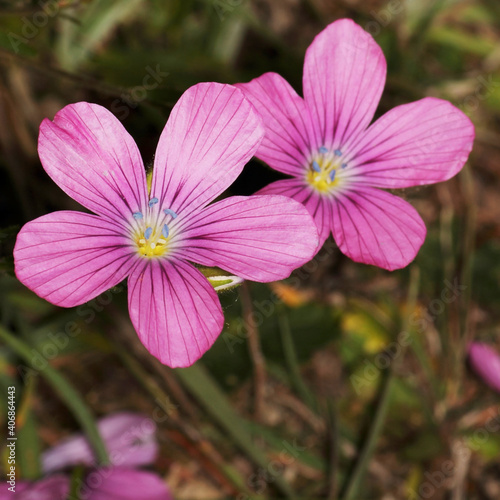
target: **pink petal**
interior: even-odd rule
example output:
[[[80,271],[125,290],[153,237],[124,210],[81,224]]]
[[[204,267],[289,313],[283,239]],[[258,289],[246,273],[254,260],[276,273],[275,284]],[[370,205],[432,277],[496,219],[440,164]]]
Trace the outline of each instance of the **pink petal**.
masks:
[[[474,136],[474,126],[466,115],[447,101],[434,98],[426,98],[416,102],[399,106],[388,112],[373,124],[353,148],[349,155],[355,157],[354,165],[349,167],[349,174],[359,177],[359,181],[376,187],[400,188],[444,181],[454,176],[464,165],[472,148]]]
[[[116,285],[128,275],[135,262],[132,249],[122,227],[101,217],[72,211],[60,211],[43,216],[26,224],[19,232],[14,250],[15,270],[17,278],[26,286],[51,303],[64,307],[72,307],[86,302],[108,289]]]
[[[134,269],[128,280],[129,300],[129,309],[132,322],[142,342],[149,351],[163,363],[173,367],[183,367],[191,365],[209,349],[222,330],[224,323],[223,313],[217,294],[206,278],[190,264],[182,261],[173,262],[152,260]]]
[[[330,206],[331,202],[329,198],[320,195],[299,179],[284,179],[272,183],[257,192],[258,195],[269,195],[274,194],[288,196],[303,204],[307,209],[314,220],[319,234],[319,238],[317,250],[321,248],[331,232],[331,210]]]
[[[155,438],[156,426],[152,418],[145,415],[134,413],[115,413],[100,419],[97,425],[102,438],[105,442],[112,464],[118,466],[136,467],[153,463],[158,451],[158,445]],[[79,433],[68,438],[44,452],[42,456],[42,464],[44,473],[48,473],[68,467],[80,464],[95,465],[95,457],[86,437]]]
[[[469,347],[468,352],[470,365],[477,374],[482,378],[484,382],[494,390],[500,393],[500,356],[496,351],[486,344],[477,342],[473,342]]]
[[[265,136],[257,152],[256,156],[278,171],[291,175],[300,176],[309,163],[312,148],[316,149],[322,144],[316,144],[314,131],[309,112],[304,101],[282,77],[275,73],[267,73],[249,82],[235,85],[244,92],[246,98],[252,103],[262,119],[265,130]]]
[[[305,102],[309,108],[315,124],[318,142],[332,150],[339,149],[343,151],[345,146],[369,125],[373,117],[385,84],[386,64],[383,52],[370,35],[359,26],[349,19],[342,19],[331,24],[318,34],[308,49],[305,57],[303,81]]]
[[[332,230],[335,240],[341,251],[354,261],[374,265],[389,270],[399,269],[409,264],[415,257],[425,238],[426,232],[425,225],[416,211],[409,203],[389,193],[374,188],[360,187],[353,191],[343,192],[336,197],[332,205],[333,213],[333,223]]]
[[[53,180],[71,197],[87,208],[98,214],[121,219],[128,219],[133,212],[142,211],[147,204],[147,191],[145,173],[142,160],[135,143],[117,118],[104,108],[98,105],[81,102],[67,106],[57,113],[53,122],[47,119],[43,121],[40,127],[38,150],[44,168]]]
[[[186,216],[192,211],[212,200],[220,194],[233,182],[256,151],[262,139],[263,131],[258,117],[240,90],[232,86],[213,83],[202,83],[192,87],[185,92],[174,107],[160,138],[155,157],[151,195],[159,199],[162,207],[171,209]]]
[[[211,205],[192,218],[185,233],[185,247],[182,252],[186,259],[208,266],[217,266],[245,279],[265,282],[287,278],[293,270],[307,262],[314,256],[318,242],[317,230],[311,217],[303,206],[292,199],[282,196],[252,196],[250,197],[231,197]]]
[[[56,475],[42,479],[34,483],[27,481],[16,480],[15,493],[9,490],[10,485],[7,481],[3,481],[0,485],[0,500],[7,500],[66,500],[70,490],[70,480],[66,476],[60,475]]]
[[[174,500],[163,480],[157,475],[150,472],[124,468],[109,468],[107,469],[99,469],[92,472],[87,476],[85,483],[81,489],[81,497],[90,500]]]

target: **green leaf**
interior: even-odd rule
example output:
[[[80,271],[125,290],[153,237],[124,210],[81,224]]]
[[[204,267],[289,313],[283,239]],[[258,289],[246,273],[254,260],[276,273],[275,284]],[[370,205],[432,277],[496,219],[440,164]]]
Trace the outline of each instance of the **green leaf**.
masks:
[[[258,448],[254,445],[251,435],[248,431],[245,424],[245,420],[234,411],[230,403],[225,395],[212,378],[209,372],[199,363],[187,368],[176,370],[176,373],[186,387],[205,409],[230,436],[238,447],[257,465],[267,470],[269,465],[269,461],[265,454]],[[293,492],[288,484],[279,477],[274,477],[274,485],[288,498],[294,498]]]
[[[61,19],[61,34],[58,40],[57,52],[61,66],[66,70],[74,71],[87,61],[91,56],[112,34],[117,27],[136,15],[139,9],[143,8],[143,0],[95,0],[87,6],[85,11],[80,15],[78,25],[73,19]]]
[[[16,422],[17,428],[17,459],[19,463],[22,477],[29,480],[33,480],[37,479],[41,476],[40,453],[40,441],[38,436],[35,417],[32,410],[33,397],[36,381],[35,379],[30,378],[27,383],[19,405]]]
[[[94,417],[86,404],[79,394],[69,382],[56,370],[47,362],[43,368],[39,370],[40,374],[45,378],[62,400],[72,412],[75,418],[80,424],[88,439],[90,444],[96,455],[96,461],[101,465],[105,465],[109,464],[109,460],[106,448],[97,428]],[[32,354],[29,346],[0,325],[0,338],[8,345],[30,366],[32,361]]]

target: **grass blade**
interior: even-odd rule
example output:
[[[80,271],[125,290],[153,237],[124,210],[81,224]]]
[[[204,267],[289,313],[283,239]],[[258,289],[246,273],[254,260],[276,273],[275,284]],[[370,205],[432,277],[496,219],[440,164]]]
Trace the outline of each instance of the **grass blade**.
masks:
[[[109,459],[105,445],[96,426],[95,420],[90,410],[80,395],[70,383],[56,370],[47,363],[43,369],[39,370],[41,374],[53,388],[72,413],[81,426],[87,437],[91,446],[95,453],[97,463],[101,466],[109,464]],[[0,326],[0,338],[20,356],[30,367],[32,356],[29,346],[14,336],[11,332]]]

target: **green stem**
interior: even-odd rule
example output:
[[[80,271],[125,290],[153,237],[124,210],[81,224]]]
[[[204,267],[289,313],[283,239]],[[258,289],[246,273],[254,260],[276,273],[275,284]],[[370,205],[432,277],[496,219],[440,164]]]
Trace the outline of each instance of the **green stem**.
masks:
[[[357,494],[363,478],[368,467],[379,437],[381,433],[389,405],[391,389],[391,383],[394,377],[395,367],[398,361],[397,359],[392,362],[384,379],[380,392],[378,401],[372,423],[365,441],[360,452],[352,473],[349,477],[342,496],[342,500],[354,500],[360,498]],[[407,331],[409,324],[409,318],[415,307],[418,295],[420,276],[419,268],[414,266],[411,270],[407,301],[408,309],[408,313],[401,325],[403,331]],[[398,359],[401,360],[404,352],[403,350]]]
[[[265,400],[266,380],[267,376],[264,356],[262,351],[258,329],[253,320],[253,306],[248,283],[245,280],[239,290],[242,304],[242,313],[244,322],[248,335],[247,339],[248,343],[249,352],[253,367],[254,393],[254,415],[257,420],[261,422],[265,409]]]
[[[279,328],[280,332],[284,357],[289,371],[290,380],[295,390],[299,396],[313,411],[317,412],[318,410],[314,396],[308,388],[301,375],[297,356],[292,336],[289,321],[285,311],[281,309],[279,316]]]
[[[353,471],[349,478],[341,500],[354,500],[359,498],[357,493],[364,475],[374,452],[377,442],[382,430],[390,399],[390,388],[394,374],[391,368],[384,380],[372,424],[370,428],[366,439],[361,450]]]
[[[51,386],[71,411],[83,429],[96,456],[97,463],[101,466],[109,464],[108,452],[96,426],[94,418],[89,408],[79,394],[69,382],[56,370],[47,363],[44,368],[38,370]],[[11,332],[0,326],[0,338],[8,345],[31,367],[32,355],[30,348],[26,343],[14,336]]]
[[[328,481],[328,487],[327,500],[335,500],[337,497],[339,458],[339,443],[340,439],[337,411],[336,403],[332,400],[327,400],[327,416],[326,420],[328,424],[329,432],[329,458]]]

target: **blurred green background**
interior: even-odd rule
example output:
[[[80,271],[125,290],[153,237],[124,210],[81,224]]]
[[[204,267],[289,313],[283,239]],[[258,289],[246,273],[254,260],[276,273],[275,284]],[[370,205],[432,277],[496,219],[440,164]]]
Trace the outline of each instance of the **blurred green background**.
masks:
[[[500,419],[499,397],[471,374],[466,362],[466,343],[476,338],[500,348],[500,3],[496,0],[84,0],[0,1],[0,307],[2,331],[9,331],[23,344],[0,343],[0,421],[6,422],[7,386],[16,385],[18,401],[18,473],[27,480],[40,477],[38,452],[97,418],[122,409],[151,413],[161,407],[170,417],[158,424],[161,452],[155,466],[178,499],[258,498],[433,499],[500,499],[500,433],[486,430],[493,419]],[[174,371],[158,364],[140,344],[128,318],[124,286],[76,309],[58,309],[37,297],[14,279],[12,253],[16,233],[25,222],[54,210],[80,208],[47,177],[37,157],[38,124],[69,103],[82,100],[99,103],[115,113],[138,143],[146,165],[151,163],[159,135],[174,103],[189,86],[202,81],[245,82],[267,71],[279,72],[301,93],[303,53],[316,34],[330,22],[343,17],[351,17],[374,36],[388,59],[388,80],[378,113],[428,95],[450,100],[474,120],[477,136],[469,163],[455,179],[439,185],[398,191],[418,209],[428,228],[428,238],[416,260],[407,269],[391,273],[348,261],[329,241],[317,258],[280,285],[253,284],[221,296],[227,324],[215,346],[192,368]],[[254,159],[231,189],[231,194],[250,194],[279,176]],[[0,463],[5,466],[5,448]]]

